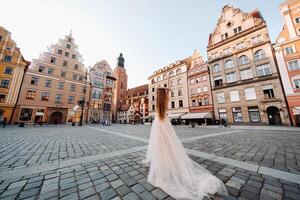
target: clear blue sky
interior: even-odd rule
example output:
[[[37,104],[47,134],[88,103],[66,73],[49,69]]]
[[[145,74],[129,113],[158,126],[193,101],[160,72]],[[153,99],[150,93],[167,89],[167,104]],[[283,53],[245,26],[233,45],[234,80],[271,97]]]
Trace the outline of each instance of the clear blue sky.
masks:
[[[247,12],[259,8],[264,18],[267,22],[273,43],[282,28],[283,23],[278,7],[283,0],[188,0],[73,0],[0,0],[1,9],[0,16],[0,25],[12,32],[12,36],[28,61],[38,57],[40,52],[45,51],[47,46],[67,34],[72,30],[80,51],[85,61],[86,66],[92,65],[99,60],[106,59],[113,69],[115,67],[118,54],[122,52],[125,58],[125,65],[129,79],[129,87],[133,87],[147,83],[147,78],[157,69],[175,61],[190,56],[195,49],[199,50],[206,59],[206,47],[209,33],[213,31],[223,6],[228,3]]]

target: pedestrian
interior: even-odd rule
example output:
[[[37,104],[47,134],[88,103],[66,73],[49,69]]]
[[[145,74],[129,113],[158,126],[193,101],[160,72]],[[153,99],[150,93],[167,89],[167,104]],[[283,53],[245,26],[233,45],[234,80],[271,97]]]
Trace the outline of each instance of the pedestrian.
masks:
[[[5,128],[6,127],[7,119],[6,117],[4,118],[2,124],[3,122],[3,128]]]
[[[0,119],[0,127],[2,125],[3,121],[3,116],[1,114]]]

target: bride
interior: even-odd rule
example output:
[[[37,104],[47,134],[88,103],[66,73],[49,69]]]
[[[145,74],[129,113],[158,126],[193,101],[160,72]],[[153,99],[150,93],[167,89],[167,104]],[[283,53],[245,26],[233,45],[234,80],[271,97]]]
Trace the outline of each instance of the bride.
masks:
[[[168,96],[169,90],[165,88],[158,88],[157,91],[156,108],[156,116],[152,124],[151,133],[147,151],[146,158],[142,163],[150,163],[150,168],[148,176],[148,182],[157,187],[159,187],[175,199],[186,200],[200,200],[205,196],[209,198],[209,194],[214,194],[218,192],[221,194],[227,194],[224,184],[216,177],[211,174],[211,173],[189,158],[182,144],[178,138],[169,120],[166,116],[166,112],[169,98]]]

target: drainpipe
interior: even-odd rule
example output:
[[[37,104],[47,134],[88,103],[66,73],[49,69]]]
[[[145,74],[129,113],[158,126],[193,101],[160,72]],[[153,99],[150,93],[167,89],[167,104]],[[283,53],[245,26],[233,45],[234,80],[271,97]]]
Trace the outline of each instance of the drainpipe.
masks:
[[[24,72],[22,77],[21,84],[19,88],[19,89],[16,102],[13,108],[9,121],[9,126],[12,122],[12,120],[17,106],[19,101],[21,89],[22,88],[25,76],[25,74],[28,68],[31,63],[32,62],[24,61],[27,63],[24,69]]]

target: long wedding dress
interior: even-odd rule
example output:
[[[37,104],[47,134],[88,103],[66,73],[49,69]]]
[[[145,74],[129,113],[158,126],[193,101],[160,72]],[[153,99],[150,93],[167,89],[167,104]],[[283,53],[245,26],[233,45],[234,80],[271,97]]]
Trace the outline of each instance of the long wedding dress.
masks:
[[[169,119],[166,117],[161,121],[157,116],[152,123],[151,133],[146,154],[146,158],[142,163],[150,163],[150,168],[148,176],[148,182],[157,187],[159,187],[175,199],[186,200],[201,200],[205,195],[209,198],[208,194],[213,194],[217,193],[223,194],[227,194],[227,191],[223,183],[204,168],[189,158],[181,142],[177,136],[174,129],[171,124]]]

